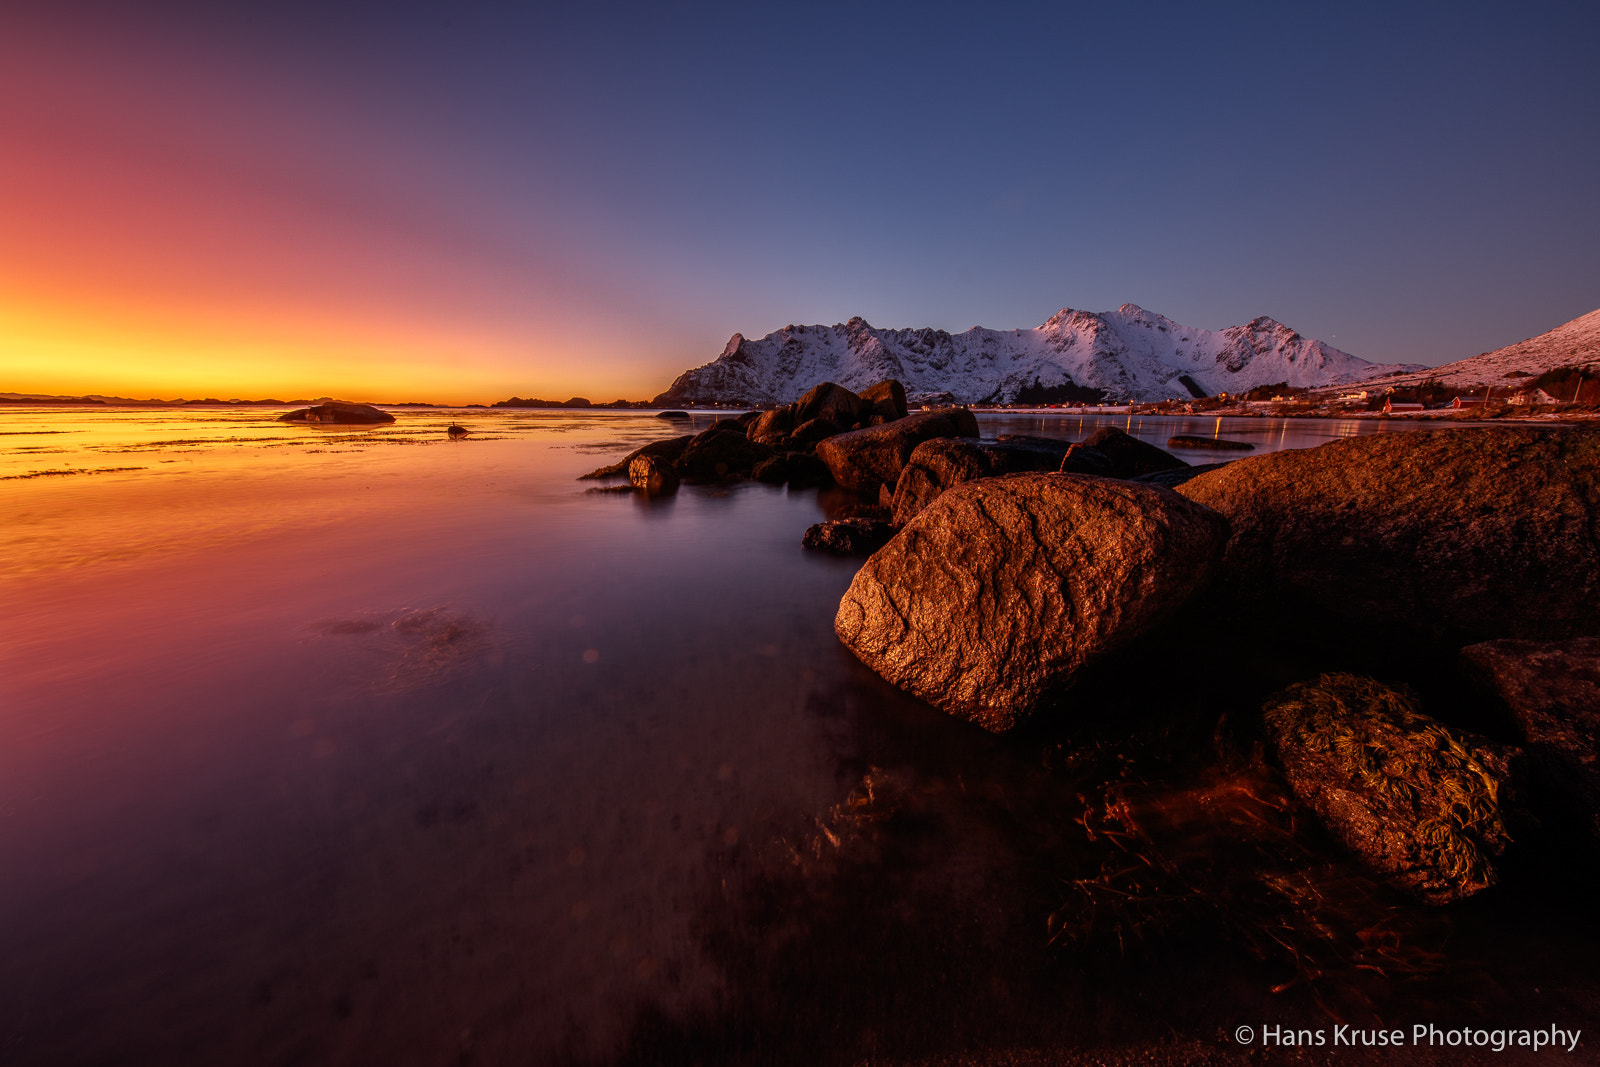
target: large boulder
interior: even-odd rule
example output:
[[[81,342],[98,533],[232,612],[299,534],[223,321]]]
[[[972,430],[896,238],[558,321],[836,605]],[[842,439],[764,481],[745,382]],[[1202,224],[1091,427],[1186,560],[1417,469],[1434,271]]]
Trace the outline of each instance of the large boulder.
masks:
[[[888,423],[839,434],[819,442],[816,447],[817,454],[828,466],[836,483],[848,490],[874,497],[883,485],[894,486],[912,451],[923,441],[939,437],[979,437],[976,418],[965,408],[948,408],[914,415]]]
[[[1204,586],[1227,533],[1226,520],[1168,490],[1115,480],[1047,473],[978,479],[946,491],[866,562],[842,600],[834,623],[838,636],[860,659],[886,679],[930,703],[998,733],[1018,726],[1060,695],[1083,666],[1125,645],[1172,616]]]
[[[963,482],[1006,474],[1055,470],[1059,464],[1059,453],[1053,449],[1039,448],[1020,442],[989,443],[965,438],[936,438],[921,443],[913,450],[896,483],[890,504],[895,525],[905,525],[946,490]]]
[[[1383,433],[1237,460],[1182,484],[1177,491],[1228,516],[1234,529],[1226,551],[1224,578],[1249,599],[1274,599],[1296,611],[1386,624],[1457,645],[1498,637],[1553,639],[1593,633],[1600,609],[1600,431],[1496,427]]]
[[[799,426],[813,419],[826,419],[845,429],[864,424],[873,412],[873,402],[864,399],[848,389],[831,382],[823,382],[813,387],[794,404],[794,425]]]
[[[1428,903],[1443,904],[1468,896],[1496,882],[1495,860],[1510,842],[1502,817],[1501,794],[1509,780],[1512,751],[1454,731],[1418,711],[1410,695],[1366,678],[1330,673],[1311,683],[1299,683],[1269,699],[1265,709],[1265,730],[1294,792],[1361,861],[1394,886]]]
[[[1227,465],[1227,461],[1218,462],[1152,472],[1132,479],[1142,483],[1159,485],[1169,488],[1176,488],[1195,477],[1213,470],[1217,470]]]
[[[1131,479],[1157,471],[1182,468],[1188,466],[1186,462],[1158,447],[1143,441],[1115,427],[1107,426],[1096,431],[1080,443],[1104,454],[1111,463],[1113,476]]]
[[[631,466],[634,460],[642,456],[657,456],[671,462],[679,458],[695,438],[695,435],[685,435],[680,437],[661,440],[650,443],[630,453],[622,459],[580,476],[579,480],[594,479],[619,476],[629,476]]]
[[[322,404],[289,412],[278,417],[277,421],[291,423],[306,423],[312,425],[375,425],[392,423],[396,421],[394,416],[372,405],[335,401],[329,401]]]
[[[859,394],[862,400],[870,402],[875,413],[882,416],[885,421],[894,421],[908,416],[908,407],[906,393],[901,383],[894,379],[886,379],[864,389]]]
[[[1461,650],[1466,661],[1508,708],[1526,744],[1530,774],[1585,825],[1592,839],[1600,842],[1600,637],[1587,637],[1558,642],[1500,640],[1473,645]]]
[[[795,425],[794,419],[795,414],[793,405],[786,405],[763,413],[748,432],[749,439],[762,443],[775,445],[784,441]]]

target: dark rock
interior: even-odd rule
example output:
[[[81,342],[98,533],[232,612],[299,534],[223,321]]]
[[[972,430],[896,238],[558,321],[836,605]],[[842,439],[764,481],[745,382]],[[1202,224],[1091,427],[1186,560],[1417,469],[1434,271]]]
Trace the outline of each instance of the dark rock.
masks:
[[[1455,732],[1418,711],[1410,695],[1354,675],[1335,674],[1292,686],[1269,700],[1265,709],[1265,729],[1294,792],[1359,859],[1394,886],[1428,903],[1442,904],[1461,899],[1495,883],[1494,861],[1510,842],[1502,817],[1501,794],[1510,779],[1513,750]]]
[[[845,429],[862,422],[873,413],[873,402],[865,400],[850,390],[831,382],[824,382],[812,388],[794,405],[794,424],[799,426],[813,419],[827,419]]]
[[[1053,450],[1041,449],[1022,442],[988,443],[965,438],[937,438],[917,444],[902,471],[889,501],[895,525],[905,525],[948,488],[966,481],[1005,474],[1056,470],[1059,455]]]
[[[1500,640],[1473,645],[1461,650],[1464,658],[1508,708],[1527,746],[1530,775],[1583,822],[1592,840],[1600,843],[1600,637],[1585,637],[1559,642]]]
[[[1157,447],[1141,440],[1116,427],[1101,427],[1081,443],[1102,452],[1111,462],[1114,476],[1131,479],[1154,471],[1181,468],[1189,465],[1184,461]]]
[[[881,485],[895,485],[912,451],[923,441],[939,437],[979,437],[979,431],[975,417],[966,408],[950,408],[908,416],[894,422],[844,433],[828,438],[818,443],[817,454],[828,466],[834,479],[841,487],[869,496],[876,495]]]
[[[731,420],[749,435],[750,428],[767,412],[762,410],[754,410],[744,413]]]
[[[683,454],[694,437],[690,434],[685,436],[652,442],[629,454],[621,460],[580,476],[580,480],[628,475],[632,461],[639,456],[659,456],[669,461],[674,461]]]
[[[453,423],[448,426],[446,431],[447,435],[450,439],[460,439],[468,436],[471,432],[469,429]]]
[[[713,422],[710,427],[694,436],[696,440],[708,440],[715,435],[727,433],[732,433],[742,435],[747,435],[747,427],[737,419],[721,419]]]
[[[904,418],[909,414],[905,390],[902,384],[894,379],[887,379],[866,388],[859,393],[861,399],[872,403],[874,412],[886,422]]]
[[[670,410],[666,411],[658,412],[655,417],[665,419],[690,419],[688,412],[680,410]]]
[[[1117,477],[1111,460],[1105,453],[1094,447],[1082,444],[1072,444],[1062,457],[1059,469],[1061,473],[1084,474],[1105,477]]]
[[[1222,517],[1165,489],[1110,479],[1043,473],[978,479],[947,490],[867,562],[842,600],[834,625],[838,636],[860,659],[888,680],[940,708],[997,732],[1009,730],[1035,714],[1068,687],[1078,670],[1172,617],[1206,583],[1228,530]]]
[[[628,470],[630,485],[650,496],[665,496],[677,492],[680,479],[671,461],[656,455],[642,455],[635,458],[630,462]]]
[[[790,467],[787,453],[771,456],[757,463],[752,472],[752,477],[756,480],[766,484],[780,485],[790,480]]]
[[[370,405],[335,401],[329,401],[318,405],[285,413],[276,420],[282,422],[301,422],[314,425],[365,425],[386,424],[395,422],[394,416]]]
[[[1169,448],[1183,447],[1201,449],[1248,451],[1256,449],[1253,444],[1225,439],[1192,435],[1175,435],[1168,439],[1167,444]]]
[[[843,432],[846,428],[828,418],[815,418],[798,425],[786,439],[786,443],[792,448],[804,448]]]
[[[709,483],[751,477],[757,464],[775,454],[771,447],[748,440],[736,425],[729,430],[717,428],[731,425],[731,421],[719,424],[692,439],[688,446],[673,464],[683,481],[693,483]]]
[[[1554,639],[1592,634],[1600,611],[1600,431],[1485,426],[1480,428],[1376,434],[1241,459],[1184,483],[1177,491],[1230,517],[1233,530],[1226,552],[1224,579],[1247,600],[1276,603],[1301,615],[1310,612],[1388,627],[1455,646],[1498,637]]]
[[[756,442],[777,445],[784,441],[795,426],[793,405],[786,405],[771,411],[764,412],[748,432],[749,437]]]
[[[1159,485],[1169,488],[1174,488],[1201,474],[1220,469],[1227,465],[1227,461],[1152,472],[1132,480],[1143,483]]]
[[[789,452],[785,455],[788,471],[788,484],[791,489],[800,489],[827,486],[833,481],[828,466],[814,455],[802,452]]]
[[[836,556],[867,556],[879,549],[890,540],[894,533],[893,527],[887,522],[861,518],[849,518],[820,523],[807,528],[802,541],[803,548],[823,551]]]

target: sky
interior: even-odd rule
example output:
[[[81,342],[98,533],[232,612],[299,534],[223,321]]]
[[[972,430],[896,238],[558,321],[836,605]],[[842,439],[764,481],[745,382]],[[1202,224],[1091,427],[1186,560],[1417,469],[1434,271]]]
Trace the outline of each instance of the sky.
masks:
[[[1439,364],[1523,340],[1600,306],[1600,5],[1587,3],[1313,4],[795,4],[175,3],[8,2],[0,6],[0,391],[479,402],[511,397],[648,398],[721,351],[729,336],[862,317],[879,327],[1033,327],[1064,306],[1098,312],[1132,302],[1194,327],[1217,330],[1264,314],[1369,361]]]

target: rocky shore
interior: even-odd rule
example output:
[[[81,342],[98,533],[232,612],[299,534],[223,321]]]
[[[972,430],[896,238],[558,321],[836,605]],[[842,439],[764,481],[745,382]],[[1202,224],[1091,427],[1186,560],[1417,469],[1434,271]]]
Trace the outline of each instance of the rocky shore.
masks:
[[[699,434],[660,441],[589,477],[628,476],[639,493],[671,492],[674,484],[747,478],[838,487],[848,515],[806,531],[805,547],[865,558],[839,606],[834,628],[845,647],[894,687],[1039,757],[1079,800],[1053,815],[1122,842],[1142,876],[1111,868],[1081,879],[1050,921],[1058,946],[1087,952],[1113,923],[1119,942],[1186,893],[1210,900],[1213,919],[1288,966],[1323,997],[1354,996],[1375,1011],[1369,970],[1394,978],[1422,965],[1358,927],[1374,907],[1409,929],[1510,882],[1528,896],[1555,854],[1576,857],[1572,877],[1592,877],[1600,840],[1600,431],[1578,427],[1500,426],[1372,435],[1197,467],[1113,428],[1076,443],[1024,437],[983,442],[966,408],[906,413],[892,381],[861,396],[824,382],[788,408],[726,420]],[[1203,830],[1184,810],[1208,805]],[[1244,858],[1223,873],[1212,866],[1233,854]]]

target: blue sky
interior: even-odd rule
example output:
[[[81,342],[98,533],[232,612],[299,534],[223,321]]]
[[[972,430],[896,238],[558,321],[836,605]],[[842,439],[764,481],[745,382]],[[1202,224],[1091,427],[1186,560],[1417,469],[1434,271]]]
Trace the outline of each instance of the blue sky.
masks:
[[[1591,4],[589,5],[376,4],[312,5],[17,8],[0,17],[15,62],[0,131],[25,136],[38,166],[98,175],[75,194],[58,181],[8,190],[21,252],[0,253],[0,302],[57,301],[114,324],[128,306],[160,307],[172,338],[206,336],[224,378],[229,321],[317,359],[282,365],[291,377],[351,352],[350,378],[490,394],[652,395],[680,370],[713,358],[729,335],[863,316],[877,326],[1035,326],[1063,305],[1099,311],[1130,301],[1196,327],[1217,329],[1265,314],[1371,361],[1441,363],[1523,339],[1600,306],[1600,6]],[[149,345],[125,357],[130,374],[158,371]],[[123,232],[115,252],[97,253],[93,235]],[[75,268],[45,254],[76,241]],[[222,221],[202,227],[191,216],[203,201]]]

